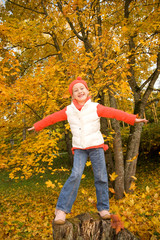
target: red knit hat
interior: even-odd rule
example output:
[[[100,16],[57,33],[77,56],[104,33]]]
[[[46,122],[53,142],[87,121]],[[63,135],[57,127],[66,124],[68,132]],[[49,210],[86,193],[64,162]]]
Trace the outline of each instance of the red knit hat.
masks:
[[[71,84],[69,86],[69,91],[72,97],[73,91],[72,93],[73,87],[74,85],[78,83],[82,83],[87,89],[88,90],[89,90],[87,85],[86,81],[82,80],[82,78],[81,77],[77,77],[77,79],[71,82]]]

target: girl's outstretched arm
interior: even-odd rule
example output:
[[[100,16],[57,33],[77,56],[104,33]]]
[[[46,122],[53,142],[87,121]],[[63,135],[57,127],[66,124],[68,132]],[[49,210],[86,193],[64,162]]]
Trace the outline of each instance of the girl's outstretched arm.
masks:
[[[137,118],[135,119],[135,123],[139,123],[142,122],[147,123],[148,121],[148,120],[144,118],[145,119],[141,119]]]
[[[66,106],[65,108],[61,110],[50,115],[49,115],[43,119],[35,123],[33,127],[29,128],[28,131],[33,131],[31,130],[39,131],[43,129],[44,128],[56,123],[57,122],[67,120],[66,110]]]
[[[27,130],[30,131],[35,130],[34,126],[30,128]]]

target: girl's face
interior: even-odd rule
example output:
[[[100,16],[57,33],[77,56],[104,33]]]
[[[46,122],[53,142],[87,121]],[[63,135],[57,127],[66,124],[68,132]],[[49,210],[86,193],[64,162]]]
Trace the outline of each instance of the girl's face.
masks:
[[[89,92],[85,86],[81,83],[78,83],[74,85],[72,90],[73,92],[72,96],[74,100],[75,98],[80,105],[84,105],[89,94]]]

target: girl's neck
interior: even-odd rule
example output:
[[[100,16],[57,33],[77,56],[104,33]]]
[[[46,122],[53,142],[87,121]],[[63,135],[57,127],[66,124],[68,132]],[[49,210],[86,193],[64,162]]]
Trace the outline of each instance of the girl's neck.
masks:
[[[84,105],[91,97],[89,97],[91,96],[87,97],[86,102],[85,100],[84,104],[80,103],[75,99],[73,99],[73,102],[75,106],[78,110],[81,110]]]

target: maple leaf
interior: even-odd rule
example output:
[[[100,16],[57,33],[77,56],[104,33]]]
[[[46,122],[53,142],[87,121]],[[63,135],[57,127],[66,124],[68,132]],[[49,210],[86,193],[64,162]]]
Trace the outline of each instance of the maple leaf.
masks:
[[[86,193],[87,195],[87,191],[83,188],[82,187],[81,193],[85,195]]]
[[[129,190],[135,190],[136,188],[135,182],[132,182],[130,187]]]
[[[91,161],[87,161],[86,166],[90,166],[91,165]]]
[[[118,215],[114,214],[111,214],[111,226],[114,230],[115,229],[117,235],[123,228],[124,230],[124,224]]]
[[[54,188],[55,187],[55,183],[54,185],[51,180],[49,180],[45,182],[48,188],[49,187]]]
[[[110,178],[110,181],[115,181],[115,179],[119,176],[114,172],[111,174],[109,174]]]
[[[114,194],[115,194],[115,190],[113,188],[109,188],[109,191]]]
[[[81,179],[84,179],[86,175],[84,174],[83,173]]]

